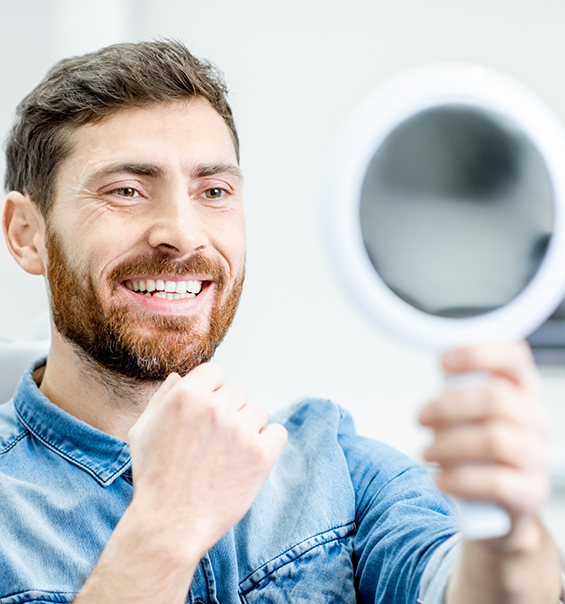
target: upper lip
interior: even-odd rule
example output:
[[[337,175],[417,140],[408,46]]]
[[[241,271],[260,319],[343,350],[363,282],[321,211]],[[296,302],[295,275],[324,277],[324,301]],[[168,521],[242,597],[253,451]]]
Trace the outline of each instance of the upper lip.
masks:
[[[171,281],[187,281],[191,280],[200,281],[207,281],[212,280],[208,277],[202,275],[192,274],[180,276],[176,275],[168,275],[158,274],[156,275],[147,275],[131,276],[124,279],[123,278],[123,282],[130,281],[151,280],[158,281],[156,280]]]

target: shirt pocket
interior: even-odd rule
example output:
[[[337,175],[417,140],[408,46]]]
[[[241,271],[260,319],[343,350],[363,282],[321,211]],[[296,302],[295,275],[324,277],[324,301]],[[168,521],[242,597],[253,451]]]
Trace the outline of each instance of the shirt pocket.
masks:
[[[352,557],[353,549],[353,539],[356,528],[354,522],[310,537],[266,563],[240,583],[240,597],[245,604],[282,604],[286,603],[303,604],[355,604],[356,600]]]
[[[78,594],[77,592],[61,592],[34,590],[22,592],[3,597],[0,596],[0,604],[68,604],[73,602],[76,598]]]

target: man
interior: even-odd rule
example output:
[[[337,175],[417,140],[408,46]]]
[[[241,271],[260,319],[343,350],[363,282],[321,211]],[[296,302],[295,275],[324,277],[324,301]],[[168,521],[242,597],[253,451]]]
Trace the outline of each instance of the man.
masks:
[[[13,400],[0,410],[0,602],[154,603],[209,602],[414,602],[462,604],[469,602],[557,602],[561,593],[559,552],[534,514],[549,491],[543,457],[544,425],[537,407],[536,374],[526,348],[520,344],[483,345],[444,356],[446,371],[488,370],[494,378],[483,389],[443,393],[422,412],[421,421],[436,432],[426,458],[443,466],[438,485],[447,493],[498,502],[507,508],[514,522],[509,536],[490,541],[458,543],[452,504],[438,491],[422,469],[388,447],[356,436],[349,416],[329,401],[306,400],[270,424],[261,408],[246,404],[245,392],[225,383],[221,369],[208,362],[235,314],[244,277],[244,230],[237,136],[223,85],[211,66],[195,59],[180,43],[156,42],[120,45],[58,64],[22,103],[8,143],[4,230],[10,251],[26,272],[46,276],[53,322],[51,351],[24,375]]]

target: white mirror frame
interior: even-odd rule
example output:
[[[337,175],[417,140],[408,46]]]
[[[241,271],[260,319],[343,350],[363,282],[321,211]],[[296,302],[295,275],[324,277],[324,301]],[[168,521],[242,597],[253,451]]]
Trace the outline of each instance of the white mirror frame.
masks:
[[[560,122],[540,99],[523,85],[504,75],[478,65],[460,64],[441,64],[418,69],[395,78],[375,91],[361,104],[344,125],[333,146],[327,164],[324,211],[326,215],[330,250],[335,266],[354,298],[379,325],[415,345],[441,350],[497,339],[518,339],[529,335],[549,317],[565,296],[565,132]],[[395,127],[424,109],[458,105],[482,109],[488,113],[501,115],[515,125],[536,147],[546,167],[553,191],[554,207],[554,230],[547,252],[535,276],[519,295],[501,308],[478,316],[454,319],[435,316],[416,309],[392,292],[375,271],[364,245],[359,216],[362,185],[370,163],[377,149]]]

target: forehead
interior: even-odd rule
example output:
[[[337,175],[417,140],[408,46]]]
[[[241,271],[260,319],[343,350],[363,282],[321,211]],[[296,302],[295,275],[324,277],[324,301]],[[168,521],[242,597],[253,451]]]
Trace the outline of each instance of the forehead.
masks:
[[[86,174],[108,163],[135,161],[167,165],[171,167],[189,167],[193,164],[213,162],[237,165],[237,158],[232,136],[224,120],[205,99],[197,97],[187,101],[161,103],[148,106],[121,109],[100,121],[78,127],[70,137],[70,153],[60,166],[58,180],[63,180],[72,173]]]

